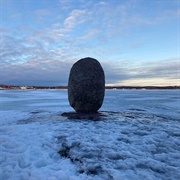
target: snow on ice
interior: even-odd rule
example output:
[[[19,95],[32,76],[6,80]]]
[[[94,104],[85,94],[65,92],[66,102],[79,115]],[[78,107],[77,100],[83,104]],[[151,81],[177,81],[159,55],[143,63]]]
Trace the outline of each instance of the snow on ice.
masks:
[[[67,91],[63,90],[39,91],[19,91],[0,91],[1,100],[0,109],[0,179],[4,180],[8,179],[15,180],[34,180],[38,179],[49,180],[117,180],[145,179],[150,180],[169,179],[176,180],[180,179],[180,113],[180,91],[176,90],[163,91],[117,90],[107,90],[103,106],[100,111],[101,117],[99,121],[70,119],[60,115],[64,112],[70,112],[74,110],[68,105],[67,95]]]

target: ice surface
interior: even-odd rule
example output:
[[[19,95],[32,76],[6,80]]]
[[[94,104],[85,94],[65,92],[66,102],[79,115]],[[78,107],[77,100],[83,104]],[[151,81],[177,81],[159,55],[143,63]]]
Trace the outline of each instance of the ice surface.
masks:
[[[137,179],[157,180],[162,179],[172,179],[176,180],[180,179],[180,97],[180,91],[176,90],[163,91],[119,90],[107,90],[104,102],[100,112],[103,115],[100,121],[84,120],[70,120],[60,115],[64,112],[69,112],[74,110],[68,105],[67,95],[67,91],[62,90],[34,91],[6,91],[4,90],[0,92],[0,155],[0,179],[25,180],[29,179],[34,180],[38,179],[49,180],[91,180],[98,179],[102,180]]]

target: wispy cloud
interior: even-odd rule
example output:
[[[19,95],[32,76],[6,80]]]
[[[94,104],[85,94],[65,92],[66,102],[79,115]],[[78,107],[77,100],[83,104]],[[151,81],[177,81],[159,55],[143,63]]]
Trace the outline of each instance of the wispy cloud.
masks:
[[[66,18],[64,22],[64,24],[65,28],[69,29],[73,28],[77,25],[83,23],[88,20],[90,12],[89,12],[85,10],[80,10],[76,9],[78,10],[74,10],[68,15],[70,16]]]

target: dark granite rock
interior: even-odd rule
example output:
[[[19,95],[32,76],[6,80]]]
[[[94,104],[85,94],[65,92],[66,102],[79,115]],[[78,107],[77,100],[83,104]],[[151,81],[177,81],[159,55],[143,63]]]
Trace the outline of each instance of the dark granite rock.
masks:
[[[87,58],[81,59],[75,63],[71,69],[69,77],[68,86],[68,97],[70,105],[78,112],[97,112],[98,110],[102,105],[104,97],[105,87],[105,79],[104,72],[100,64],[96,59],[91,58]]]

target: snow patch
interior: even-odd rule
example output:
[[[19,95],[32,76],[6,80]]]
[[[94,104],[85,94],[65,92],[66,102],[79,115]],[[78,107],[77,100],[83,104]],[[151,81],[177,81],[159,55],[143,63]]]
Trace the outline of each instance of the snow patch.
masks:
[[[99,180],[140,179],[180,179],[180,149],[180,125],[178,108],[171,107],[165,104],[169,100],[176,105],[176,100],[179,94],[175,91],[156,91],[107,91],[105,99],[101,112],[102,117],[97,121],[82,119],[74,119],[68,120],[67,117],[61,116],[64,111],[68,112],[73,110],[67,104],[67,91],[15,91],[11,92],[3,91],[0,96],[7,96],[1,101],[5,106],[1,110],[0,145],[0,176],[3,180],[10,179],[39,179],[56,180],[61,179],[66,180],[91,180],[95,179]],[[22,101],[21,106],[16,109],[18,99]],[[157,102],[154,97],[158,96]],[[9,106],[14,103],[15,107]],[[37,103],[39,106],[32,106]],[[57,104],[54,102],[57,98]],[[53,103],[49,103],[52,99]]]

